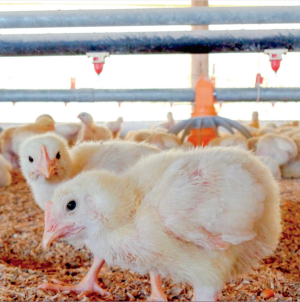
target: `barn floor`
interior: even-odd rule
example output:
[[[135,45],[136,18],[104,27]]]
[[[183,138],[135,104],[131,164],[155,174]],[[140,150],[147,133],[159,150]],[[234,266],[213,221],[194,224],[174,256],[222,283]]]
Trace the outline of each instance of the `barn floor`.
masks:
[[[85,275],[91,264],[91,255],[86,251],[76,251],[70,246],[63,242],[56,242],[45,254],[39,246],[43,232],[43,212],[35,205],[29,189],[20,175],[14,174],[13,185],[5,189],[0,189],[0,301],[78,301],[77,296],[67,292],[57,294],[37,289],[37,286],[54,278],[61,280],[67,283],[78,283]],[[285,180],[280,182],[281,187],[282,203],[283,235],[279,246],[272,256],[264,260],[263,264],[255,271],[248,275],[240,276],[235,283],[228,284],[219,297],[219,300],[234,301],[264,300],[260,295],[263,290],[269,288],[274,289],[274,295],[269,301],[285,300],[290,301],[300,301],[300,180]],[[107,289],[112,295],[109,300],[145,300],[150,292],[150,284],[147,276],[140,276],[131,272],[124,272],[115,267],[111,268],[106,267],[100,272],[99,281],[102,287]],[[172,283],[171,279],[165,279],[164,288],[169,300],[178,301],[189,301],[192,296],[191,286]],[[99,301],[102,297],[95,295],[83,298],[84,301]]]

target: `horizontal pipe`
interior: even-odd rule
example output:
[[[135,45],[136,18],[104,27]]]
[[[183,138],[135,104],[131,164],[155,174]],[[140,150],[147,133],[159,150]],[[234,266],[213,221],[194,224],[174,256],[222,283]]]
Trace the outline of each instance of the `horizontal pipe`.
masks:
[[[208,7],[174,8],[144,9],[90,10],[64,11],[43,11],[21,12],[0,12],[0,28],[30,28],[53,27],[85,27],[108,26],[144,26],[177,25],[242,24],[264,24],[287,23],[300,23],[300,6],[291,7],[285,6],[277,7]]]
[[[0,89],[0,102],[177,102],[190,103],[194,102],[195,96],[193,89],[121,89],[117,90],[109,89],[92,89],[48,90],[12,90]],[[222,102],[253,102],[257,100],[257,89],[253,88],[215,88],[215,100]],[[300,88],[261,88],[260,93],[260,101],[265,102],[276,101],[280,102],[293,101],[300,101]]]
[[[254,88],[216,88],[215,91],[215,100],[223,102],[256,102],[258,95],[258,91]],[[279,101],[277,102],[296,101],[300,101],[300,88],[260,88],[260,96],[259,101],[262,102]]]
[[[146,54],[163,53],[204,53],[257,52],[262,52],[266,49],[283,48],[289,49],[289,51],[300,51],[300,29],[294,30],[239,30],[217,31],[202,30],[194,31],[169,32],[105,33],[71,34],[43,34],[21,35],[0,35],[0,56],[30,56],[53,55],[82,55],[92,51],[105,52],[109,52],[112,54],[135,54],[142,53]]]
[[[191,89],[122,89],[118,90],[108,89],[109,90],[101,89],[87,89],[53,90],[10,90],[0,89],[0,102],[194,102],[194,91]]]

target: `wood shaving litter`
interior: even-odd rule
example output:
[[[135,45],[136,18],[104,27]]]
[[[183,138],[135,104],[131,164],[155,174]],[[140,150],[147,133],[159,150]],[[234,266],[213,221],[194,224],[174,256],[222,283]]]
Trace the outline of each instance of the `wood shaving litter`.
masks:
[[[22,176],[14,172],[12,186],[0,189],[0,301],[79,301],[77,295],[67,292],[55,293],[38,289],[39,285],[54,278],[67,283],[75,284],[80,282],[90,268],[92,256],[86,249],[77,251],[63,241],[57,241],[46,253],[41,249],[40,244],[42,239],[44,223],[44,214],[34,202],[32,195]],[[228,301],[265,301],[260,295],[264,290],[271,289],[275,294],[266,301],[300,301],[300,235],[300,180],[281,180],[280,182],[282,200],[281,205],[282,211],[283,231],[278,248],[270,257],[266,258],[260,266],[250,274],[241,276],[227,285],[219,296],[219,300]],[[150,282],[148,276],[141,276],[131,271],[124,271],[116,267],[109,267],[105,266],[101,271],[98,278],[99,284],[113,295],[108,300],[144,301],[150,293]],[[173,283],[171,278],[164,278],[163,283],[164,291],[170,301],[190,301],[192,297],[192,289],[190,285]],[[95,294],[84,298],[80,301],[104,301],[101,296]]]

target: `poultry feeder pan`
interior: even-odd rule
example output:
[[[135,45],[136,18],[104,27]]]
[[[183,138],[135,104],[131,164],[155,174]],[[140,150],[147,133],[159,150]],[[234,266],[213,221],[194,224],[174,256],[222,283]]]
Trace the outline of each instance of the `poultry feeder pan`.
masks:
[[[185,138],[189,134],[191,129],[203,129],[212,128],[214,131],[217,137],[219,137],[218,126],[222,126],[232,134],[234,134],[234,129],[238,130],[241,134],[245,136],[247,139],[252,137],[249,131],[243,126],[239,122],[218,116],[204,116],[200,117],[193,117],[187,120],[182,121],[178,123],[167,132],[177,135],[183,130],[184,130],[181,140],[182,144],[184,142]],[[200,134],[201,136],[201,131]]]

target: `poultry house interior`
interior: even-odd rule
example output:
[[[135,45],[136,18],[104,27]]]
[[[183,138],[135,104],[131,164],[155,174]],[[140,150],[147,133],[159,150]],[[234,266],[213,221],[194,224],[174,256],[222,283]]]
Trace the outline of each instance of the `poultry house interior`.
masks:
[[[300,1],[284,4],[266,1],[249,5],[249,1],[185,0],[175,1],[162,0],[118,1],[91,0],[79,1],[37,1],[33,3],[23,0],[0,4],[0,171],[0,301],[300,301],[300,127],[299,122],[300,90],[296,72],[300,63]]]

